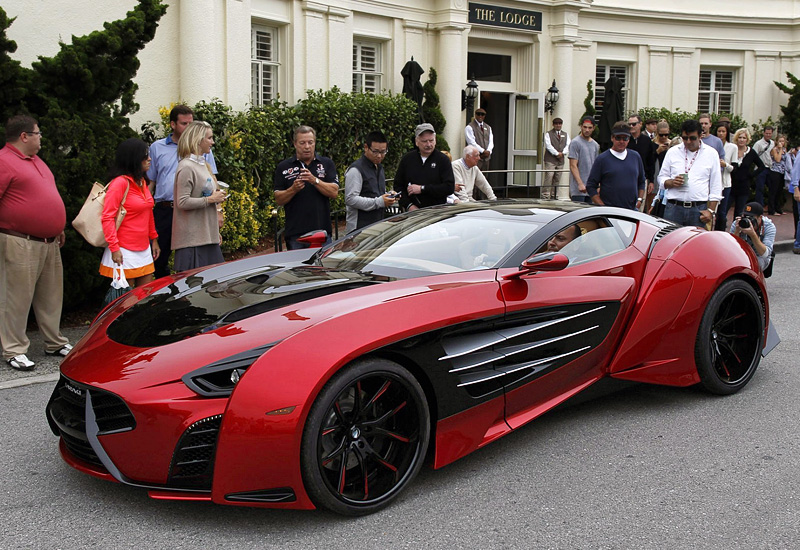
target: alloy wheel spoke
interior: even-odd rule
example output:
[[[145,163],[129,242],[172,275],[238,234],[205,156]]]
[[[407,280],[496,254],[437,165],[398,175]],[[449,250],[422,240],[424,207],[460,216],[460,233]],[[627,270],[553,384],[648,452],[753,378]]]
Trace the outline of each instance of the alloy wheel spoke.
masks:
[[[368,409],[375,404],[378,399],[386,392],[391,384],[391,380],[386,380],[376,393],[367,403],[364,408]]]
[[[379,417],[369,421],[363,423],[364,426],[372,427],[376,428],[384,424],[391,418],[399,412],[407,405],[408,401],[404,401],[401,403],[392,410],[388,411]]]
[[[343,494],[344,492],[346,477],[347,466],[349,451],[350,451],[348,447],[345,447],[343,454],[342,453],[340,468],[338,493]]]
[[[376,434],[374,435],[390,437],[404,443],[409,443],[411,440],[411,438],[389,430],[382,428],[376,428],[374,432]]]
[[[337,447],[326,456],[322,457],[322,465],[326,466],[334,460],[339,456],[346,452],[347,438],[343,438]]]

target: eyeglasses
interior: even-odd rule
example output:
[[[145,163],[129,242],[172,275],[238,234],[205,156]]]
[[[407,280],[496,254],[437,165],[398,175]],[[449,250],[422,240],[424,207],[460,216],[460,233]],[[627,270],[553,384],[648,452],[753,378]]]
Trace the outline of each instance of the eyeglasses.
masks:
[[[616,141],[621,141],[625,142],[629,141],[630,137],[626,135],[615,135],[611,137],[613,138],[612,139]]]
[[[661,137],[669,137],[669,134],[667,133],[659,133],[658,136]]]
[[[639,122],[637,121],[633,122],[629,122],[628,125],[631,126],[635,126],[639,124]]]
[[[681,138],[684,141],[692,141],[692,142],[696,141],[700,139],[699,136],[695,135],[690,136],[682,135]]]
[[[29,135],[37,135],[41,137],[43,135],[42,131],[35,131],[37,132],[31,131],[25,131],[24,133],[28,134]]]
[[[475,116],[482,117],[486,115],[486,113],[484,112],[477,112],[476,111]]]
[[[384,150],[376,150],[371,148],[369,149],[371,153],[377,156],[384,156],[388,154],[388,149]]]

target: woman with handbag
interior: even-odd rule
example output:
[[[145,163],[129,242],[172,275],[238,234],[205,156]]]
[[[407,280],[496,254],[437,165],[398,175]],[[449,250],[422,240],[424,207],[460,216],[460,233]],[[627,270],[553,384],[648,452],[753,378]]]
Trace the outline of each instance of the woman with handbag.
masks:
[[[177,272],[224,262],[220,245],[219,220],[218,215],[222,209],[221,204],[227,196],[221,190],[203,155],[209,153],[214,143],[213,132],[210,124],[204,121],[194,121],[188,125],[182,134],[178,143],[178,152],[179,162],[175,178],[172,238],[172,247],[175,251],[174,268]]]
[[[100,274],[113,279],[115,267],[122,268],[125,277],[131,286],[137,287],[153,281],[154,266],[153,262],[160,254],[153,214],[154,201],[147,184],[145,174],[150,165],[149,149],[146,143],[134,137],[121,143],[117,149],[115,161],[110,173],[111,181],[108,186],[101,219],[104,235],[108,245],[104,252],[99,270]],[[124,207],[125,215],[117,228],[117,220],[121,207]]]

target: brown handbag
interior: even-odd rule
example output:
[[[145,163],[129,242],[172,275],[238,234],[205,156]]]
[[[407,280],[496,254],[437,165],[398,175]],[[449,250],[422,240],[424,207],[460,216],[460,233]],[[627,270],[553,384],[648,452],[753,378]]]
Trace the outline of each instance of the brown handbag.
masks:
[[[72,221],[72,225],[85,240],[94,247],[107,247],[107,242],[102,227],[102,214],[108,186],[95,182],[85,202],[76,218]],[[131,184],[128,182],[116,219],[116,228],[119,228],[127,212],[124,205]]]

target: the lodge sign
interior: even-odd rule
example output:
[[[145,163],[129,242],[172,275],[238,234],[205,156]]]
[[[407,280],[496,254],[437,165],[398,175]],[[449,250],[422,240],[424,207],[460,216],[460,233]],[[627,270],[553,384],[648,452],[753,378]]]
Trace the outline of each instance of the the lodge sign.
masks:
[[[503,27],[525,30],[540,32],[542,31],[542,13],[533,11],[509,8],[469,2],[469,23]]]

